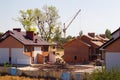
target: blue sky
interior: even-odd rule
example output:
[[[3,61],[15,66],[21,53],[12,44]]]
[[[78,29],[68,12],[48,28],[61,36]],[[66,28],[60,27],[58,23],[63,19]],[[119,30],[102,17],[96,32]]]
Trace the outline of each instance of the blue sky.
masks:
[[[52,5],[56,7],[58,10],[58,14],[61,16],[60,20],[63,24],[64,22],[67,24],[68,24],[72,18],[79,9],[81,9],[81,11],[74,21],[73,22],[69,27],[67,30],[67,35],[78,36],[79,31],[82,30],[84,34],[87,34],[89,32],[94,32],[98,34],[100,34],[104,33],[106,29],[110,29],[111,31],[112,32],[118,28],[119,28],[120,24],[120,0],[1,0],[0,3],[0,32],[4,32],[8,30],[12,30],[12,28],[19,27],[17,28],[22,28],[22,25],[18,22],[14,21],[13,18],[17,18],[19,15],[19,10],[23,10],[30,9],[38,8],[41,9],[44,5],[48,5],[48,6]],[[63,27],[62,25],[61,27]]]

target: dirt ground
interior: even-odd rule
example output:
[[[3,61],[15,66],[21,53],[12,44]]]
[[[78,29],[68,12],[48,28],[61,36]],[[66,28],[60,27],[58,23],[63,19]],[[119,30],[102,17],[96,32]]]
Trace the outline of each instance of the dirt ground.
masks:
[[[86,72],[90,73],[94,71],[94,70],[102,67],[98,66],[100,67],[92,65],[69,65],[65,66],[55,65],[46,65],[48,64],[44,65],[36,65],[38,64],[35,65],[22,67],[18,67],[18,69],[23,70],[29,70],[33,71],[40,70],[46,70],[44,69],[53,70],[51,69],[56,70],[65,70],[77,72]]]

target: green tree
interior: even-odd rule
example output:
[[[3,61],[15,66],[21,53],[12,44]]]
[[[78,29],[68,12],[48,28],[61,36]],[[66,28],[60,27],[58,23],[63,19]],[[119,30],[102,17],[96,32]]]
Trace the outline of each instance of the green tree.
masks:
[[[111,39],[112,38],[111,33],[112,32],[108,29],[106,29],[105,34],[108,39]]]
[[[83,31],[82,30],[79,32],[79,36],[82,36],[83,35]]]
[[[26,31],[29,31],[33,25],[34,24],[34,20],[33,13],[32,9],[29,9],[25,11],[21,10],[20,11],[20,16],[22,16],[18,18],[19,21],[23,26]]]
[[[46,40],[47,38],[47,40],[51,39],[52,35],[53,35],[55,30],[54,31],[55,27],[58,27],[59,25],[60,24],[56,21],[61,17],[58,15],[58,9],[57,11],[56,7],[52,6],[47,7],[49,6],[44,6],[43,8],[45,16],[45,20],[48,27],[47,29],[48,29],[46,37],[47,36]]]
[[[76,37],[72,37],[70,34],[68,37],[67,35],[66,42],[68,42],[74,39]]]
[[[21,10],[20,9],[20,14],[21,14],[19,18],[18,19],[19,21],[23,26],[26,31],[29,30],[30,30],[31,26],[33,27],[37,27],[39,31],[40,36],[47,41],[51,41],[56,35],[56,28],[60,26],[60,22],[59,24],[58,19],[60,18],[58,14],[58,9],[57,11],[56,7],[52,6],[44,6],[42,10],[38,9],[29,9],[25,11]]]
[[[34,11],[34,21],[36,25],[39,30],[40,36],[44,39],[46,40],[47,36],[47,33],[45,28],[45,24],[46,20],[45,22],[45,16],[43,12],[37,8],[35,9],[34,9],[33,13]]]
[[[62,37],[62,35],[60,27],[56,27],[55,30],[54,34],[53,41],[57,42],[61,42],[60,41]]]

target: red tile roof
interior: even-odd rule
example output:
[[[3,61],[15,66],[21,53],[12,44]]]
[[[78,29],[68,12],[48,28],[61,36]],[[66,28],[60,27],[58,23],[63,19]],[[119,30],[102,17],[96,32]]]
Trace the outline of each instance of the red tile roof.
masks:
[[[101,40],[99,38],[95,36],[96,37],[92,37],[88,35],[84,35],[81,37],[85,36],[85,37],[90,39],[91,40]]]
[[[103,44],[103,43],[99,41],[91,41],[92,43],[98,46],[104,45]]]
[[[102,37],[98,35],[96,37],[100,39],[100,40],[104,40],[104,42],[108,41],[109,39],[105,37],[105,38]]]
[[[82,40],[89,44],[94,44],[99,47],[109,40],[110,39],[105,38],[107,37],[104,38],[98,35],[96,35],[93,37],[92,37],[88,35],[84,35],[81,37],[85,37],[88,41],[83,40],[85,39]]]
[[[8,37],[9,36],[11,36],[20,42],[25,45],[32,45],[36,46],[45,45],[51,45],[49,43],[41,38],[37,35],[34,35],[34,39],[32,40],[26,37],[26,32],[10,31],[8,31],[4,34],[3,35],[0,40],[2,41]],[[37,40],[37,42],[34,41]]]

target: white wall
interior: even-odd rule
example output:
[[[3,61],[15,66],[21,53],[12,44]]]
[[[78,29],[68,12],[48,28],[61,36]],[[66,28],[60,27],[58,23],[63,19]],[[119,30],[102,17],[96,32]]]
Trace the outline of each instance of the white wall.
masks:
[[[31,58],[30,57],[25,55],[24,53],[24,49],[22,48],[12,48],[11,51],[11,57],[12,55],[11,59],[11,63],[14,64],[30,64],[31,62]]]
[[[119,31],[115,33],[111,36],[115,39],[118,38],[120,36],[120,32]]]
[[[5,63],[5,62],[9,63],[9,48],[0,48],[0,63]]]
[[[106,55],[106,69],[111,69],[115,67],[119,67],[120,69],[120,52],[107,52]]]

